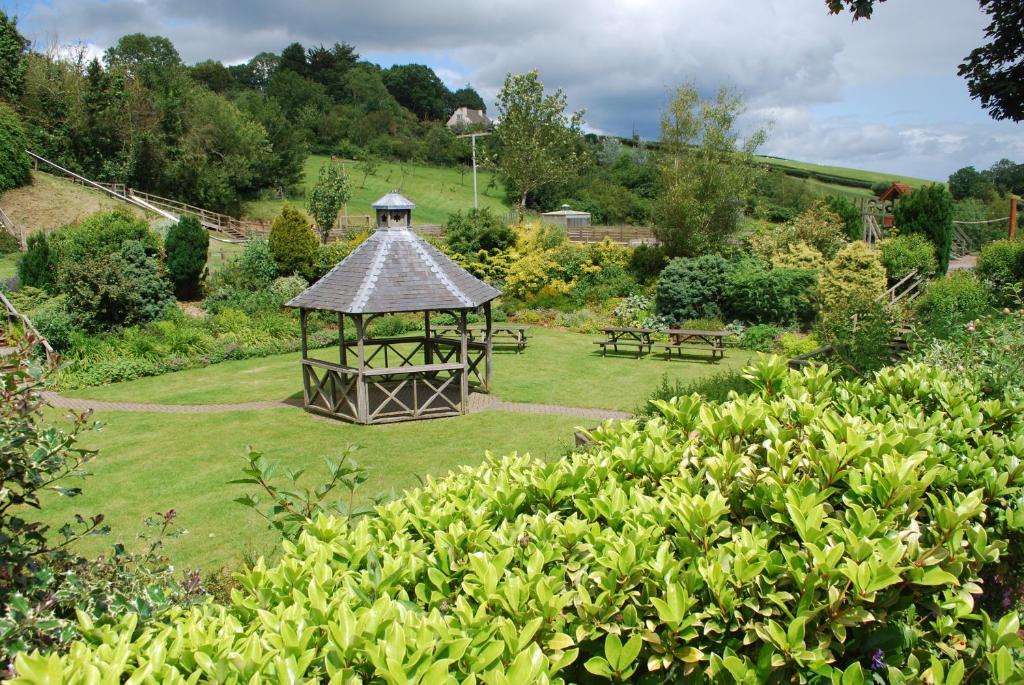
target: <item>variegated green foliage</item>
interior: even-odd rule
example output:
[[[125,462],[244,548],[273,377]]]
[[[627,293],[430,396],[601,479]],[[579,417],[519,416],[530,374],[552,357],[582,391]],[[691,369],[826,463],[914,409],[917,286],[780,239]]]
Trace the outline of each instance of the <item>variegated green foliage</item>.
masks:
[[[975,389],[922,364],[885,370],[873,382],[840,382],[823,367],[798,374],[776,358],[760,360],[748,373],[759,393],[715,405],[691,396],[660,403],[661,416],[644,424],[607,424],[594,432],[594,448],[548,464],[514,455],[434,481],[356,522],[324,517],[310,523],[272,569],[260,563],[243,574],[230,606],[209,605],[168,614],[165,623],[136,631],[134,620],[84,627],[87,638],[64,655],[23,655],[16,661],[21,683],[182,682],[478,683],[497,684],[612,681],[750,683],[816,682],[854,685],[880,678],[895,683],[1023,682],[1024,664],[1016,615],[992,619],[974,609],[983,567],[1001,557],[1007,527],[1019,526],[1024,447],[1024,402],[979,399]]]

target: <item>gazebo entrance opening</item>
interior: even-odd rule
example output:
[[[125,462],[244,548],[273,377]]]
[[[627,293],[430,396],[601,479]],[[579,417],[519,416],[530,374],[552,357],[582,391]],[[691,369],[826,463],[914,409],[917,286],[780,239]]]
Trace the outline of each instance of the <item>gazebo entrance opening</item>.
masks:
[[[300,310],[302,333],[302,372],[305,409],[312,412],[355,423],[372,424],[465,414],[471,384],[488,392],[491,383],[492,331],[491,302],[501,293],[464,270],[411,230],[411,202],[394,191],[376,202],[378,225],[376,232],[320,280],[287,304]],[[307,322],[310,311],[336,312],[340,341],[336,352],[329,352],[330,360],[313,357],[308,347]],[[380,316],[397,313],[422,315],[422,335],[371,338],[369,325]],[[458,323],[453,334],[436,334],[431,325],[431,314],[451,313]],[[470,340],[467,317],[474,310],[482,313],[486,324],[482,339]],[[346,340],[346,330],[354,333],[353,340]]]

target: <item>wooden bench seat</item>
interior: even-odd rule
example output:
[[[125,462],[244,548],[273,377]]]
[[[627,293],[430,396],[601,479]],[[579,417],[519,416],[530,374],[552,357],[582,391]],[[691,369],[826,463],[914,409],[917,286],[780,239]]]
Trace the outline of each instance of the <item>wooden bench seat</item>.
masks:
[[[703,343],[691,342],[675,343],[670,342],[660,344],[670,358],[674,351],[678,351],[681,357],[684,350],[710,351],[712,359],[719,358],[724,358],[725,350],[725,346],[710,346]]]
[[[609,346],[614,352],[618,352],[618,346],[636,348],[636,356],[638,360],[645,349],[649,352],[653,352],[653,344],[648,342],[644,342],[632,340],[623,340],[613,341],[604,340],[600,341],[594,341],[594,344],[601,346],[602,350],[602,356],[606,356]]]

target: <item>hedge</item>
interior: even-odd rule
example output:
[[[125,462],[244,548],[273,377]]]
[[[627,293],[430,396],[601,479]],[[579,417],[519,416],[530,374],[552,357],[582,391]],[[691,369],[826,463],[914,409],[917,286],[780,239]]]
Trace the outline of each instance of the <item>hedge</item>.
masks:
[[[501,684],[621,681],[698,683],[812,682],[863,683],[875,674],[893,683],[979,681],[1017,682],[1024,674],[1024,655],[1016,615],[988,618],[984,577],[1005,552],[1010,530],[1024,524],[1021,500],[1024,483],[1024,403],[1015,399],[981,401],[977,388],[936,369],[914,364],[883,371],[871,382],[837,380],[825,367],[790,373],[780,358],[770,358],[747,371],[757,393],[718,404],[693,395],[659,403],[660,418],[607,424],[593,431],[593,447],[550,463],[512,454],[434,481],[354,521],[322,515],[282,549],[280,561],[269,567],[262,560],[241,574],[230,603],[174,610],[155,623],[141,626],[134,617],[84,624],[85,639],[62,655],[18,655],[16,682],[189,682],[476,683]]]

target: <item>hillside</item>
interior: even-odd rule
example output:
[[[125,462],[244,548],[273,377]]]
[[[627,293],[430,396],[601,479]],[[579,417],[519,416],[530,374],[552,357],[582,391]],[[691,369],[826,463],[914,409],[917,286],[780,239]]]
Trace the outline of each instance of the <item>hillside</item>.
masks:
[[[886,183],[892,181],[904,182],[914,188],[925,186],[937,181],[884,172],[879,172],[843,167],[823,165],[769,156],[757,156],[758,160],[793,177],[806,178],[813,189],[819,192],[837,192],[856,195],[871,196],[871,186],[878,183]]]
[[[96,212],[128,207],[141,216],[142,211],[105,195],[101,192],[72,182],[68,179],[36,171],[32,175],[32,183],[0,194],[0,206],[17,226],[23,226],[30,232],[51,230],[80,220]]]
[[[351,159],[344,162],[352,187],[352,198],[348,206],[348,215],[373,215],[372,203],[391,190],[398,189],[416,204],[413,217],[417,223],[440,224],[453,212],[473,208],[473,187],[471,169],[462,175],[458,169],[392,162],[381,162],[374,175],[367,177],[363,186],[363,175]],[[487,187],[492,177],[491,173],[478,170],[479,202],[481,207],[489,207],[500,214],[506,210],[503,190],[499,187]],[[260,200],[246,203],[243,213],[248,219],[271,220],[280,210],[284,200]],[[306,161],[304,168],[304,190],[307,195],[315,183],[321,166],[329,160],[326,156],[312,155]],[[292,204],[305,207],[305,198],[289,199]]]

